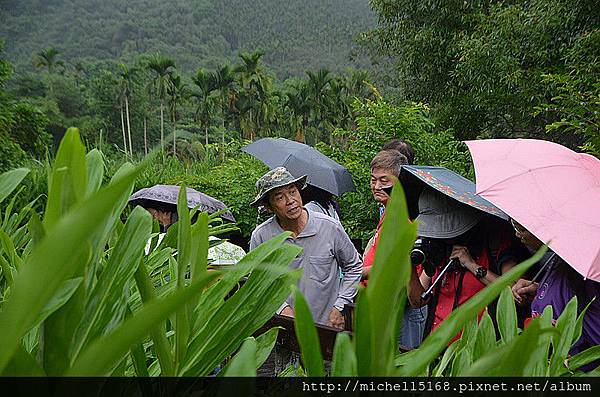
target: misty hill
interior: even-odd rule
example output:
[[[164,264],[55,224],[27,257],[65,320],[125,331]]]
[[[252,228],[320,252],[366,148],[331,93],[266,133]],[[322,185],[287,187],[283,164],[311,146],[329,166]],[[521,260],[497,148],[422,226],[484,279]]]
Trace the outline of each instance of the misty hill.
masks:
[[[44,48],[53,47],[60,51],[61,58],[72,63],[110,59],[120,59],[128,63],[139,54],[158,51],[175,59],[177,67],[189,72],[201,67],[212,68],[227,60],[234,61],[239,51],[261,47],[267,51],[263,61],[281,78],[302,74],[305,70],[323,67],[335,71],[361,66],[361,60],[357,58],[353,41],[357,33],[367,30],[375,24],[375,17],[369,7],[368,0],[167,0],[5,0],[0,2],[0,39],[4,40],[7,57],[18,70],[33,69],[33,55]]]

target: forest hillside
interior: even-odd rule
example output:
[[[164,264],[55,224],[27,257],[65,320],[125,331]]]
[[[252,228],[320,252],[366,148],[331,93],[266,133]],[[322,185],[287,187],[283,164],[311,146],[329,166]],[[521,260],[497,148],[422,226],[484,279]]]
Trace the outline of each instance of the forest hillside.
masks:
[[[302,75],[305,70],[323,68],[339,72],[348,67],[360,67],[363,63],[356,57],[356,46],[353,41],[357,34],[375,26],[375,15],[370,9],[368,0],[304,0],[300,1],[258,0],[130,0],[125,2],[117,0],[96,1],[92,0],[5,0],[0,3],[0,38],[4,40],[6,54],[17,70],[33,70],[34,54],[42,48],[53,46],[71,63],[102,60],[130,60],[143,53],[159,52],[172,58],[180,69],[194,72],[198,67],[213,68],[227,61],[235,61],[239,52],[262,48],[266,50],[264,61],[278,78]]]

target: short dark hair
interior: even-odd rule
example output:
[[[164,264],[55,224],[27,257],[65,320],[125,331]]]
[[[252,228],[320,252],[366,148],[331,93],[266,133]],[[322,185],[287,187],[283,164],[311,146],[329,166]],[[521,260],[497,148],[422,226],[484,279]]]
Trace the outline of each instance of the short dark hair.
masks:
[[[386,150],[381,150],[372,160],[370,164],[370,169],[372,170],[376,168],[384,169],[390,171],[397,177],[399,177],[402,164],[408,164],[406,156],[399,151],[391,149]]]
[[[406,141],[402,139],[395,138],[385,143],[381,150],[396,150],[403,154],[406,158],[409,165],[414,163],[415,156],[415,152],[411,144]]]

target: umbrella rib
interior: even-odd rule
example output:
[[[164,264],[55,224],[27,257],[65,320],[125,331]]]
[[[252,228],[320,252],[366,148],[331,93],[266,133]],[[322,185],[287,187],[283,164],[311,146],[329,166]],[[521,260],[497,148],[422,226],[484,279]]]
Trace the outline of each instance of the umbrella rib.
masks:
[[[523,175],[532,171],[537,170],[552,168],[563,167],[570,167],[579,169],[582,168],[574,165],[569,165],[561,164],[559,165],[550,165],[537,167],[533,169],[530,169],[520,173],[512,175],[504,179],[498,181],[488,187],[487,188],[480,191],[477,191],[477,194],[481,194],[486,192],[498,185],[508,181],[514,178],[519,177]]]

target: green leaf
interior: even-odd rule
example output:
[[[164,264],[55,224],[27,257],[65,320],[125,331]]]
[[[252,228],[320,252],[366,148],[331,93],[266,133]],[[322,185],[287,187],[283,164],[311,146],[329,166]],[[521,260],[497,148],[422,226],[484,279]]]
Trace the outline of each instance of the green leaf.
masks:
[[[0,174],[0,204],[8,197],[21,182],[29,172],[29,169],[23,168],[20,168],[9,171]]]
[[[552,339],[553,351],[550,362],[550,376],[555,376],[559,375],[565,371],[564,363],[568,356],[572,343],[573,337],[577,323],[577,298],[575,295],[567,304],[558,318],[556,322],[556,328],[559,332],[559,336],[556,336]]]
[[[0,371],[4,368],[18,347],[20,339],[36,320],[47,302],[53,297],[66,280],[76,277],[88,261],[90,236],[105,227],[105,223],[114,209],[116,201],[124,190],[129,189],[139,170],[138,169],[120,181],[103,189],[62,218],[33,250],[15,279],[11,297],[5,303],[0,316],[0,332],[3,336],[3,342],[0,346]],[[54,343],[51,338],[45,343]]]
[[[480,311],[500,294],[506,286],[510,285],[515,281],[531,266],[539,261],[546,250],[545,248],[540,250],[530,258],[503,275],[460,306],[449,315],[440,325],[436,330],[425,339],[417,351],[413,366],[405,366],[401,368],[398,374],[400,376],[414,376],[421,373],[443,350],[460,329],[472,316]]]
[[[496,344],[496,335],[494,327],[493,322],[487,310],[486,310],[483,315],[479,323],[477,330],[476,338],[474,347],[473,352],[473,360],[475,361],[486,354],[490,351],[495,348]]]
[[[42,376],[46,376],[45,372],[36,359],[20,345],[9,363],[2,372],[2,376],[30,376],[35,377]]]
[[[517,318],[516,309],[512,292],[508,285],[502,292],[498,301],[496,314],[499,330],[501,335],[501,339],[504,344],[509,343],[517,334]]]
[[[320,377],[325,376],[325,372],[321,350],[319,339],[312,317],[310,309],[304,297],[298,288],[294,286],[294,322],[296,335],[300,348],[303,362],[305,370],[308,376],[316,376]]]
[[[585,365],[600,359],[600,345],[596,345],[585,350],[571,357],[567,361],[567,366],[569,370],[574,371]]]
[[[206,285],[218,276],[218,272],[214,272],[197,281],[186,288],[178,291],[165,298],[152,301],[132,317],[127,319],[118,327],[111,332],[97,339],[84,351],[80,355],[66,374],[68,376],[105,376],[111,373],[112,369],[120,362],[134,344],[149,334],[149,330],[157,325],[198,295]]]
[[[230,377],[255,377],[256,375],[257,347],[256,340],[252,337],[248,337],[243,343],[239,351],[228,364],[224,372],[223,376]]]
[[[88,300],[83,317],[75,333],[72,345],[72,360],[76,359],[82,348],[95,338],[108,331],[108,327],[118,312],[124,313],[116,309],[117,304],[125,294],[125,288],[137,269],[142,256],[144,248],[152,227],[152,220],[150,214],[140,207],[136,207],[130,215],[116,245],[112,248],[110,256]]]
[[[147,358],[142,344],[135,344],[131,349],[131,357],[133,365],[135,370],[136,376],[141,377],[149,377],[150,375],[148,369],[147,362]]]
[[[395,310],[372,310],[366,314],[367,321],[363,322],[365,318],[357,319],[359,326],[366,328],[367,332],[356,333],[356,351],[359,376],[386,376],[391,374],[395,371],[394,362],[395,353],[398,349],[397,340],[397,319],[402,317],[406,299],[406,289],[412,269],[409,257],[409,252],[414,243],[417,225],[410,223],[404,194],[399,182],[395,186],[386,209],[386,213],[382,228],[368,287],[362,299],[358,299],[358,306],[368,301],[368,306],[372,308],[393,307]],[[368,348],[360,339],[366,336],[369,332]]]
[[[191,260],[194,255],[192,251],[197,248],[192,245],[190,214],[187,204],[187,197],[186,186],[182,185],[179,190],[177,210],[179,218],[178,223],[178,241],[177,264],[177,277],[176,284],[178,289],[185,289],[185,276],[187,272],[191,270]],[[188,310],[182,307],[176,314],[175,321],[175,369],[178,370],[183,360],[186,353],[190,334],[190,322]]]
[[[47,231],[51,229],[65,213],[76,204],[80,202],[84,199],[87,188],[87,169],[85,155],[85,148],[80,138],[78,129],[74,128],[69,128],[65,134],[60,144],[52,170],[48,178],[48,195],[44,217],[44,225]]]
[[[542,328],[540,318],[535,318],[522,334],[507,344],[500,346],[473,363],[470,368],[463,372],[454,375],[463,376],[486,376],[490,377],[505,376],[525,376],[531,373],[533,368],[537,365],[540,357],[534,353],[539,349],[538,341],[540,337],[550,333],[558,334],[554,328]]]
[[[445,351],[440,362],[434,370],[432,375],[436,377],[443,376],[445,371],[447,367],[454,359],[456,353],[461,344],[456,341],[450,345]]]
[[[56,293],[46,304],[40,312],[37,319],[34,322],[32,328],[38,325],[66,303],[73,295],[83,280],[83,277],[77,277],[77,278],[66,280],[61,286]]]
[[[254,264],[255,268],[248,279],[238,291],[200,321],[189,346],[184,365],[179,374],[185,376],[204,376],[210,373],[224,358],[233,353],[243,339],[252,334],[271,318],[276,311],[289,295],[291,285],[298,281],[301,270],[289,270],[289,265],[302,249],[298,246],[285,244],[274,251],[261,262]],[[267,242],[254,250],[259,252]]]
[[[104,176],[104,160],[101,152],[97,149],[93,149],[86,155],[87,175],[87,182],[86,197],[90,196],[94,193],[98,191],[102,184]]]
[[[331,376],[336,377],[342,377],[357,376],[357,368],[356,357],[350,337],[348,333],[342,332],[343,333],[338,333],[334,347],[331,370]]]
[[[256,369],[262,366],[269,356],[274,347],[277,340],[279,330],[283,328],[279,327],[273,327],[266,332],[262,334],[256,338],[257,343],[256,364]]]

